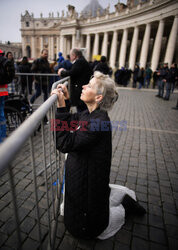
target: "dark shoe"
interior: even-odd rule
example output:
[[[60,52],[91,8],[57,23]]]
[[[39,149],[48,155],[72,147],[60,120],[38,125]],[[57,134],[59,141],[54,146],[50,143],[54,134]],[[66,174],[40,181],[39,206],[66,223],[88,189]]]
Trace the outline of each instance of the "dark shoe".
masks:
[[[123,199],[122,203],[121,203],[123,206],[125,210],[126,216],[129,214],[134,214],[142,216],[143,215],[147,212],[146,211],[138,202],[133,199],[128,195],[126,194]]]
[[[161,96],[160,95],[156,95],[156,97],[160,98]]]
[[[164,96],[163,100],[168,101],[170,99],[165,97]]]

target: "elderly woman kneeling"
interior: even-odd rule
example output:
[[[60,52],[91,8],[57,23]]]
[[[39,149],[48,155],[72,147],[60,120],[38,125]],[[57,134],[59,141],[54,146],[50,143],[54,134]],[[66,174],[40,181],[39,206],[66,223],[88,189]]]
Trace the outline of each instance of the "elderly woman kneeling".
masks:
[[[58,96],[56,117],[59,127],[56,128],[56,141],[57,149],[64,153],[68,153],[65,172],[65,187],[64,222],[67,229],[74,237],[86,239],[96,238],[105,239],[115,234],[124,223],[125,212],[133,211],[133,207],[138,212],[142,213],[143,209],[135,200],[135,194],[133,191],[121,186],[115,185],[109,185],[110,170],[111,166],[112,146],[112,131],[109,117],[107,111],[112,108],[118,97],[114,81],[108,76],[96,71],[93,77],[87,85],[84,85],[81,95],[81,99],[87,106],[88,110],[84,111],[80,113],[72,114],[68,112],[69,95],[66,87],[60,84],[52,93]]]

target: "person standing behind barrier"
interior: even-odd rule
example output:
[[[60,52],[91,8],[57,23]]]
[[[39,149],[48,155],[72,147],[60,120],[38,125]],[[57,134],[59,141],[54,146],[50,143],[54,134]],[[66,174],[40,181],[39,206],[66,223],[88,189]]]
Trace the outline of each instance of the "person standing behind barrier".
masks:
[[[107,60],[105,56],[101,56],[100,62],[95,66],[94,71],[98,71],[102,73],[107,75],[108,74],[109,76],[110,72],[110,69],[107,63]]]
[[[66,70],[70,70],[72,68],[72,64],[70,60],[70,55],[67,55],[65,61],[64,59],[61,63],[54,67],[54,71],[57,73],[60,68],[62,68]]]
[[[4,53],[0,48],[0,143],[2,143],[6,137],[6,122],[4,110],[5,101],[5,97],[9,96],[8,95],[8,86],[7,84],[11,83],[14,78],[15,74],[15,71],[14,64],[11,59],[10,61],[8,58],[4,57]]]
[[[15,88],[15,84],[14,79],[11,80],[13,81],[8,84],[8,94],[11,95],[15,94],[16,89]],[[6,58],[10,61],[11,61],[12,65],[14,65],[13,68],[14,66],[14,70],[15,68],[14,60],[12,52],[8,51],[6,54]]]
[[[36,92],[35,93],[31,98],[30,101],[32,105],[36,99],[41,95],[41,90],[43,91],[44,95],[44,101],[46,101],[48,97],[48,87],[50,79],[49,77],[45,76],[35,76],[35,88]],[[41,57],[35,60],[32,65],[31,71],[34,73],[42,73],[40,74],[47,73],[51,73],[50,64],[49,66],[48,57],[48,51],[47,49],[43,49],[41,53]]]
[[[64,57],[62,56],[62,52],[59,52],[58,55],[59,56],[57,60],[58,64],[62,63],[64,61]]]
[[[4,111],[4,106],[5,96],[8,96],[7,86],[8,85],[3,82],[3,72],[1,72],[2,63],[5,61],[4,53],[1,49],[0,52],[0,80],[1,78],[0,83],[0,142],[1,144],[6,137],[6,121]],[[2,79],[2,83],[1,81]]]
[[[22,95],[23,93],[26,97],[29,91],[30,96],[32,93],[32,76],[22,75],[21,77],[21,81]],[[28,62],[28,59],[25,55],[22,60],[19,66],[19,72],[22,73],[31,73],[31,69],[32,65]],[[27,85],[28,82],[28,86]],[[27,88],[28,87],[28,91]]]
[[[171,66],[170,70],[170,74],[171,78],[170,77],[171,87],[171,91],[173,94],[175,86],[176,82],[178,79],[178,73],[177,64],[175,63],[174,62]]]
[[[144,85],[144,75],[145,71],[143,67],[140,69],[139,70],[138,75],[137,80],[138,78],[139,85],[138,89],[141,89]]]
[[[163,67],[160,68],[157,73],[158,77],[158,95],[157,93],[156,97],[163,98],[164,92],[164,87],[166,82],[166,78],[168,73],[168,64],[166,63],[164,63]]]
[[[157,84],[158,78],[157,72],[158,74],[158,68],[157,70],[153,72],[153,88],[154,90]]]
[[[137,87],[138,75],[140,69],[138,65],[136,63],[133,73],[133,88],[136,88]]]
[[[163,99],[167,101],[170,99],[171,89],[174,82],[175,85],[176,73],[176,69],[174,64],[172,64],[170,69],[167,69],[167,73],[165,78],[166,86],[166,93]]]
[[[71,94],[70,98],[71,104],[72,106],[76,106],[77,107],[77,111],[80,112],[88,108],[86,107],[85,103],[80,99],[80,97],[82,90],[82,86],[88,83],[92,74],[92,71],[89,64],[84,57],[79,49],[77,49],[75,48],[70,51],[70,59],[72,63],[72,67],[70,70],[66,70],[63,68],[59,69],[58,72],[59,76],[64,77],[70,76],[71,78],[71,87],[70,85]]]
[[[152,75],[152,71],[150,67],[147,67],[145,72],[144,83],[144,87],[148,88],[150,86],[150,82]]]
[[[112,132],[110,120],[107,111],[111,109],[118,98],[118,94],[116,90],[115,82],[109,76],[96,71],[93,78],[84,86],[81,94],[81,98],[86,104],[88,109],[80,113],[73,114],[69,113],[66,105],[69,100],[69,95],[66,87],[61,84],[51,93],[57,95],[58,98],[56,116],[56,121],[60,121],[59,130],[56,126],[56,148],[63,153],[68,153],[65,167],[65,187],[64,210],[64,222],[67,230],[75,237],[83,239],[95,239],[93,238],[105,239],[114,235],[121,227],[124,223],[124,217],[130,213],[142,215],[146,212],[135,200],[136,198],[134,192],[122,186],[109,184],[112,152]],[[65,125],[64,129],[61,128],[62,124],[68,124],[69,130]]]

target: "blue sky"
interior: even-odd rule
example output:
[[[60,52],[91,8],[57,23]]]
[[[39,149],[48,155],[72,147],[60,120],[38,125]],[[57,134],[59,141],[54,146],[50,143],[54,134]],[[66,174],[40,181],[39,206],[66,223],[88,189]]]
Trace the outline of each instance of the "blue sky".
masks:
[[[84,7],[91,1],[89,0],[0,0],[0,41],[4,42],[8,41],[13,42],[21,42],[20,26],[21,24],[20,23],[21,13],[24,14],[26,9],[30,12],[28,13],[34,13],[34,17],[39,17],[41,12],[42,12],[44,17],[48,16],[49,12],[54,12],[55,17],[59,11],[60,15],[61,15],[62,10],[67,11],[67,5],[70,4],[75,6],[77,12],[81,12]],[[119,0],[98,0],[101,5],[105,8],[110,4],[110,11],[114,11],[114,5],[119,2],[118,1]],[[120,2],[126,2],[126,0],[121,0]]]

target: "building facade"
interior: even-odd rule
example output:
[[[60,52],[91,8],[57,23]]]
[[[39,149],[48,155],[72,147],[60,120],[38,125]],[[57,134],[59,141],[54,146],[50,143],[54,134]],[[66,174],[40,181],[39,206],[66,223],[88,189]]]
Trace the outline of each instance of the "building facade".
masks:
[[[6,55],[7,52],[12,52],[14,59],[18,59],[22,57],[22,44],[20,43],[12,43],[9,42],[5,43],[0,43],[0,49],[4,51]]]
[[[133,69],[135,64],[139,63],[140,67],[145,67],[149,65],[154,70],[163,62],[169,63],[169,67],[173,62],[178,62],[178,43],[177,39],[178,27],[178,4],[177,0],[128,0],[126,5],[119,2],[115,5],[115,11],[110,14],[109,6],[104,10],[97,0],[91,0],[90,4],[79,14],[75,10],[74,6],[68,5],[68,10],[65,14],[63,10],[61,14],[58,13],[56,18],[53,13],[49,13],[49,17],[45,18],[42,13],[39,18],[34,18],[33,14],[29,14],[27,10],[25,15],[21,15],[21,24],[22,50],[23,56],[27,56],[33,58],[39,57],[40,51],[44,48],[49,49],[49,60],[55,60],[59,51],[61,51],[65,57],[73,47],[86,48],[86,58],[91,61],[94,55],[105,55],[107,58],[111,67],[116,68],[126,67]]]

